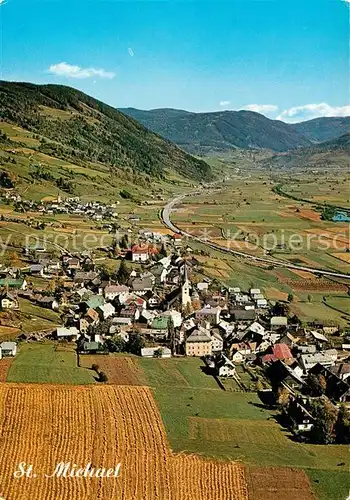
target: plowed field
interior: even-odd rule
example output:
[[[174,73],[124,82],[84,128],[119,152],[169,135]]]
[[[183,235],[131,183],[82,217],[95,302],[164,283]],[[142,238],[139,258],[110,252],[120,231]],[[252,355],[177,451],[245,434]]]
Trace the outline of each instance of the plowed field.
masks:
[[[7,373],[11,365],[14,358],[4,358],[0,360],[0,382],[5,382],[7,377]]]
[[[244,469],[240,464],[232,462],[218,462],[185,455],[174,455],[169,449],[160,415],[150,390],[145,387],[105,386],[68,386],[12,384],[0,384],[0,430],[1,442],[0,465],[0,494],[7,500],[113,500],[239,500],[248,498]],[[113,478],[44,477],[51,474],[59,462],[76,464],[84,468],[89,462],[94,467],[114,468],[120,462],[120,476]],[[15,479],[13,474],[21,461],[32,465],[36,477]]]
[[[119,385],[144,385],[145,382],[143,373],[133,358],[125,356],[115,356],[88,355],[84,356],[81,356],[81,366],[87,368],[91,368],[93,364],[99,365],[99,371],[106,373],[108,379],[108,383]]]
[[[284,468],[263,468],[253,467],[248,469],[247,474],[249,497],[255,500],[316,500],[316,497],[311,488],[309,480],[304,471],[298,469]]]

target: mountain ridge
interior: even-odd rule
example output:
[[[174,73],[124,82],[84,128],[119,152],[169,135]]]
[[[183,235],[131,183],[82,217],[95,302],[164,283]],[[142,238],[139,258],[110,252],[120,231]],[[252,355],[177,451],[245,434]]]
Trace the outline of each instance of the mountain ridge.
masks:
[[[96,161],[108,165],[112,168],[129,168],[152,177],[163,178],[167,169],[172,170],[185,177],[196,180],[210,180],[213,176],[210,166],[202,160],[194,158],[169,141],[148,130],[141,124],[110,106],[74,88],[61,85],[39,85],[23,82],[10,82],[0,81],[0,109],[2,121],[14,124],[41,136],[39,150],[44,153],[52,153],[59,158],[81,164],[88,161]]]
[[[314,143],[334,139],[349,130],[350,119],[346,117],[342,119],[335,118],[338,124],[336,132],[332,131],[333,118],[328,118],[312,120],[298,124],[289,124],[279,120],[272,120],[256,112],[245,110],[233,111],[229,110],[197,113],[169,108],[155,109],[147,111],[134,108],[120,108],[121,112],[131,116],[153,131],[177,144],[188,152],[199,154],[205,154],[211,151],[225,151],[236,148],[249,149],[269,149],[279,152],[310,146]],[[313,122],[315,123],[314,129],[319,129],[312,132]]]

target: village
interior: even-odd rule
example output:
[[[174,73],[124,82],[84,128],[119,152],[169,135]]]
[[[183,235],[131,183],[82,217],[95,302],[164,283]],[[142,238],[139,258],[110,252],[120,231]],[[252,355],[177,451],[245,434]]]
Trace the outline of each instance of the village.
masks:
[[[289,314],[287,302],[269,302],[259,288],[241,290],[240,286],[228,288],[198,273],[198,262],[190,247],[180,234],[160,235],[151,231],[140,231],[138,239],[128,246],[125,234],[119,257],[120,265],[116,273],[108,274],[104,268],[94,262],[93,256],[83,252],[75,255],[66,254],[53,258],[40,243],[23,250],[29,265],[24,269],[7,268],[0,270],[1,311],[13,313],[20,311],[20,298],[25,298],[38,306],[59,312],[62,324],[53,330],[32,334],[24,332],[16,339],[0,343],[0,357],[15,356],[22,342],[41,342],[49,339],[64,343],[75,343],[78,356],[89,354],[105,356],[111,353],[125,352],[148,358],[197,357],[203,360],[203,369],[225,390],[225,380],[232,379],[243,391],[256,390],[264,403],[269,405],[280,404],[288,416],[291,426],[299,435],[311,430],[317,417],[313,414],[314,402],[321,399],[334,408],[350,401],[350,335],[331,324],[302,324],[298,318]],[[50,291],[35,288],[31,281],[36,276],[47,278],[50,283]],[[240,378],[243,372],[252,372],[253,389]]]

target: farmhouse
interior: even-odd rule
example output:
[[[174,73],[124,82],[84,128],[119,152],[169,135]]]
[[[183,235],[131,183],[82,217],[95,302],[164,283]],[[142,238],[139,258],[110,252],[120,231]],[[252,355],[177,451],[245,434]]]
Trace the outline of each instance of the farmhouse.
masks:
[[[213,331],[211,338],[212,350],[213,353],[217,352],[221,352],[223,349],[223,340],[221,336],[218,331]]]
[[[2,357],[13,356],[15,356],[17,352],[17,344],[14,342],[2,342],[0,345],[0,359],[2,359]]]
[[[105,287],[104,292],[105,297],[107,301],[112,301],[117,297],[121,295],[127,296],[128,295],[130,290],[128,286],[122,285],[110,285]]]
[[[270,321],[270,325],[272,330],[276,330],[281,328],[282,327],[287,327],[288,321],[287,317],[281,316],[273,316]]]
[[[58,340],[64,339],[69,340],[77,340],[79,334],[79,330],[75,327],[58,327],[56,331],[56,335]]]
[[[342,402],[350,400],[350,387],[345,381],[340,378],[335,374],[328,368],[318,363],[310,369],[309,373],[317,376],[321,375],[325,378],[326,384],[325,393],[328,398],[336,402]]]
[[[152,358],[156,357],[163,358],[170,358],[171,356],[171,351],[169,348],[165,347],[161,347],[157,346],[159,347],[143,348],[141,350],[141,356],[143,357]]]
[[[236,369],[234,363],[227,358],[224,354],[221,354],[220,358],[216,361],[215,365],[216,371],[218,376],[223,377],[232,377],[236,375]]]
[[[181,246],[182,240],[182,235],[179,233],[175,233],[173,236],[174,245],[177,247],[177,246]]]
[[[9,309],[14,310],[18,310],[19,308],[19,302],[16,296],[15,295],[8,292],[4,292],[1,296],[0,298],[1,302],[1,308],[4,310]]]
[[[99,313],[104,320],[114,315],[115,311],[115,310],[114,306],[110,303],[105,303],[97,308],[98,313]]]
[[[146,262],[148,261],[150,256],[149,253],[149,249],[148,245],[135,245],[131,248],[132,260],[134,262]]]

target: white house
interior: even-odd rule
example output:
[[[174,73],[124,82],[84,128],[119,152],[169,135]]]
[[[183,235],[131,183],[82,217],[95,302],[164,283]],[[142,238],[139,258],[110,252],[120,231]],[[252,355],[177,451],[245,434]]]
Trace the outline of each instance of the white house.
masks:
[[[157,355],[159,352],[159,357],[164,358],[171,358],[171,351],[169,348],[165,347],[157,346],[159,347],[142,348],[141,351],[141,356],[144,357],[151,358],[158,357]]]
[[[2,342],[0,345],[0,359],[2,359],[2,357],[9,356],[15,356],[17,352],[17,344],[14,342]]]
[[[177,328],[178,328],[181,326],[182,322],[182,316],[181,312],[174,310],[168,310],[163,313],[162,316],[168,316],[172,318],[174,327]]]
[[[200,282],[198,283],[197,284],[197,289],[200,291],[208,290],[208,283],[206,282]]]
[[[221,352],[223,349],[223,340],[221,336],[218,332],[214,332],[211,336],[211,340],[212,350],[213,353],[217,352]]]
[[[149,249],[147,245],[134,245],[131,250],[132,256],[132,261],[135,262],[147,262],[149,259]]]
[[[223,354],[222,354],[220,359],[217,361],[216,366],[217,374],[218,376],[227,377],[231,377],[236,375],[236,370],[235,366],[232,361],[231,361]]]
[[[60,339],[69,339],[71,338],[75,340],[78,338],[79,334],[79,330],[75,327],[58,327],[56,331],[57,338]]]
[[[6,309],[18,310],[19,308],[19,302],[16,296],[8,292],[5,292],[1,297],[1,308],[5,310]]]
[[[233,352],[232,350],[232,354],[231,358],[232,362],[237,363],[242,363],[245,358],[245,357],[240,351],[236,350],[234,350]]]
[[[114,315],[115,314],[115,310],[114,306],[110,303],[105,303],[105,304],[98,307],[98,312],[102,315],[103,319],[106,319]]]
[[[256,304],[257,308],[266,308],[268,307],[268,303],[266,299],[264,298],[260,298],[256,300]]]
[[[247,329],[247,331],[252,332],[261,336],[262,337],[263,337],[265,333],[265,329],[260,323],[256,322],[253,322]]]
[[[277,329],[282,327],[286,327],[288,323],[288,321],[287,317],[281,316],[273,316],[270,321],[271,329]]]
[[[112,301],[117,297],[123,295],[126,297],[129,293],[130,288],[124,285],[110,285],[104,288],[104,294],[107,301]]]

